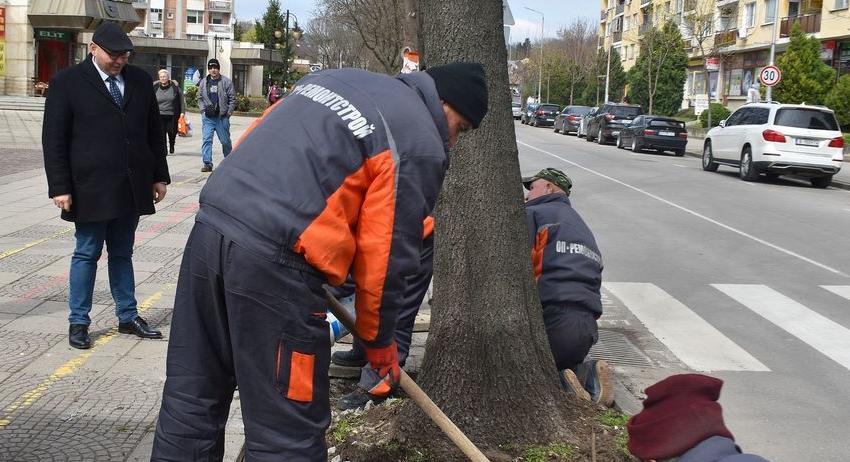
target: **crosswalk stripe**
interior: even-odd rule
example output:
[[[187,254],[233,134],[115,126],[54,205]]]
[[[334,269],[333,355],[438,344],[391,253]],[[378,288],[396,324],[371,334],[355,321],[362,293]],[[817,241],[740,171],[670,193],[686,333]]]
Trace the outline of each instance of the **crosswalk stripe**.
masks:
[[[850,330],[831,320],[807,308],[803,305],[769,287],[762,285],[732,284],[711,284],[716,288],[774,324],[816,349],[846,368],[850,370]]]
[[[846,285],[821,285],[821,287],[829,291],[846,299],[850,300],[850,286]]]
[[[647,328],[657,338],[691,369],[702,372],[721,371],[769,371],[771,370],[683,304],[652,283],[607,282],[602,285],[620,300]]]

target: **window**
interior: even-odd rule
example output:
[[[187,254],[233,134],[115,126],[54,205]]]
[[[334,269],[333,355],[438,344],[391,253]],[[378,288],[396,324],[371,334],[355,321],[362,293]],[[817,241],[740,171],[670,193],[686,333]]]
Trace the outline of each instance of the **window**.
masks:
[[[774,23],[776,15],[776,0],[765,0],[765,16],[763,24],[770,24]]]
[[[639,115],[641,111],[640,107],[636,106],[612,106],[608,112],[616,116],[627,117],[634,117]]]
[[[214,13],[210,13],[209,16],[209,24],[227,24],[223,14],[221,13],[216,12]]]
[[[748,120],[749,124],[756,125],[763,125],[768,123],[768,121],[770,110],[766,108],[752,108],[752,113]]]
[[[755,17],[756,5],[753,1],[753,3],[749,3],[745,4],[744,11],[744,27],[750,28],[754,27],[755,21]]]
[[[149,21],[152,22],[162,22],[163,14],[163,13],[162,9],[154,9],[152,8],[148,11],[150,11]]]
[[[624,16],[624,25],[623,30],[625,31],[629,30],[631,26],[630,21],[631,21],[631,17],[629,16]]]
[[[203,12],[196,10],[187,10],[187,23],[192,24],[203,24]]]
[[[844,9],[848,8],[848,0],[835,0],[835,4],[834,9]]]
[[[726,125],[727,127],[737,125],[741,125],[743,121],[747,116],[750,109],[744,108],[740,109],[731,115],[727,120]]]
[[[777,111],[774,124],[777,125],[798,128],[817,130],[825,130],[838,131],[838,125],[833,114],[831,113],[815,109],[789,108],[787,109],[781,109]]]
[[[648,125],[655,127],[676,128],[685,129],[684,122],[668,119],[652,119]]]

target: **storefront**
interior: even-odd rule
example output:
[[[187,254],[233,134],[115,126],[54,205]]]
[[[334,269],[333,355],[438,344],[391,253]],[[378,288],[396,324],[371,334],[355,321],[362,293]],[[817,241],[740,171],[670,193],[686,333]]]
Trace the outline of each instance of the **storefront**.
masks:
[[[76,33],[71,31],[63,31],[47,29],[35,29],[34,33],[35,49],[36,47],[35,63],[36,71],[35,76],[36,82],[42,82],[47,83],[58,71],[67,67],[75,63],[79,58],[75,59],[73,46],[76,42]]]
[[[749,88],[755,83],[758,83],[758,78],[761,68],[767,65],[768,58],[769,54],[769,50],[759,50],[757,51],[739,53],[728,58],[723,77],[724,85],[724,90],[723,94],[727,97],[734,99],[745,99]]]
[[[130,36],[134,46],[134,51],[130,59],[130,63],[143,69],[150,75],[152,81],[157,79],[159,70],[164,69],[168,70],[173,80],[182,81],[187,69],[191,68],[198,69],[205,69],[209,47],[208,42],[203,40],[168,39],[136,36]]]

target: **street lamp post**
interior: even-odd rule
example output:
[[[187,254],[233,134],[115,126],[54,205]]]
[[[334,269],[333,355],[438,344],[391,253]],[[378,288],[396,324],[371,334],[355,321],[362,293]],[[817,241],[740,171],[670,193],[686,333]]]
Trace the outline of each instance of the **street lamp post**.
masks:
[[[274,35],[277,40],[283,38],[284,42],[282,46],[279,42],[274,45],[278,49],[283,49],[283,59],[284,63],[283,78],[283,85],[285,89],[287,87],[287,83],[289,68],[289,61],[291,53],[290,43],[289,41],[290,35],[296,41],[301,37],[302,31],[298,26],[298,18],[287,9],[284,18],[284,26],[283,31],[277,30],[274,31]],[[289,24],[290,15],[294,18],[295,23],[294,27],[290,29]]]
[[[524,8],[528,10],[538,14],[541,16],[541,26],[540,49],[540,65],[538,82],[537,103],[541,103],[542,89],[542,81],[543,63],[544,55],[543,51],[544,31],[544,24],[545,18],[543,13],[537,10],[527,7]]]
[[[777,40],[776,34],[778,29],[779,13],[779,4],[778,0],[773,0],[774,4],[774,17],[772,30],[771,35],[771,43],[769,55],[769,65],[775,65],[774,61],[775,57],[776,40]],[[772,86],[767,86],[765,97],[768,102],[772,101]]]

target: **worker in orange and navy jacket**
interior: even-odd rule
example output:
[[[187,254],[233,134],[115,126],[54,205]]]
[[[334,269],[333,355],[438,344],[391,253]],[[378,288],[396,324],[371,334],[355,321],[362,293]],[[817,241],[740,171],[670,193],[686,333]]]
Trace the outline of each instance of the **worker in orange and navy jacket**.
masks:
[[[606,361],[586,360],[589,350],[598,340],[597,319],[602,315],[601,288],[603,264],[601,254],[592,232],[576,210],[572,208],[569,197],[572,185],[570,178],[559,169],[547,168],[522,181],[528,192],[526,198],[526,216],[532,252],[532,261],[550,347],[565,388],[576,396],[608,406],[612,405],[613,395],[610,370]]]
[[[487,111],[488,95],[483,67],[474,63],[454,63],[394,77],[353,69],[328,70],[310,74],[297,83],[288,96],[268,110],[209,179],[200,196],[200,208],[185,250],[177,288],[168,352],[166,378],[151,460],[222,460],[224,430],[234,389],[238,386],[245,429],[246,461],[319,461],[327,458],[324,434],[330,422],[328,365],[330,353],[323,284],[340,285],[350,272],[356,285],[356,327],[364,339],[367,361],[392,390],[397,384],[400,372],[393,334],[408,278],[419,270],[424,218],[431,214],[448,164],[447,152],[459,133],[478,126]]]
[[[434,218],[429,216],[425,221],[423,227],[423,240],[420,261],[419,271],[407,280],[406,288],[398,315],[394,335],[397,346],[400,367],[403,367],[409,354],[416,317],[429,287],[433,272],[434,230]],[[342,397],[337,403],[337,408],[341,410],[355,409],[363,407],[370,401],[381,402],[386,395],[386,385],[368,364],[363,344],[355,338],[349,351],[335,351],[331,357],[331,362],[340,366],[362,368],[357,389]],[[333,288],[332,293],[338,298],[352,297],[354,290],[353,284],[348,282],[342,286]]]

